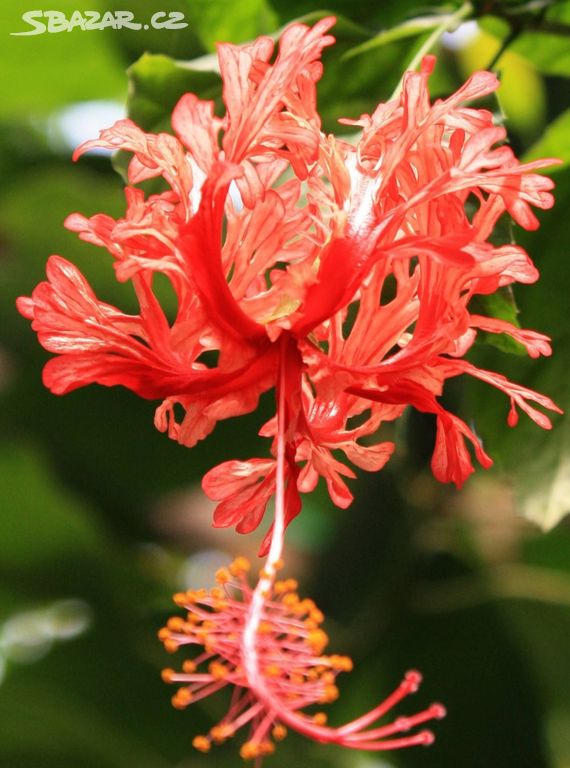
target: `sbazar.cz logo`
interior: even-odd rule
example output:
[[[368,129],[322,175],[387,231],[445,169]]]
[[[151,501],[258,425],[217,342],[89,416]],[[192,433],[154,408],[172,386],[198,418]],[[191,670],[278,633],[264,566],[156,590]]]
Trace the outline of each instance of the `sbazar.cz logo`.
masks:
[[[78,29],[82,31],[93,31],[105,29],[127,29],[134,30],[161,29],[174,30],[184,28],[188,26],[184,19],[184,13],[175,11],[169,12],[160,11],[153,13],[148,23],[135,21],[135,15],[130,11],[109,11],[102,13],[95,11],[74,11],[68,19],[65,13],[55,10],[32,10],[25,12],[22,16],[22,21],[29,25],[31,29],[9,33],[16,36],[26,36],[50,33],[70,32]]]

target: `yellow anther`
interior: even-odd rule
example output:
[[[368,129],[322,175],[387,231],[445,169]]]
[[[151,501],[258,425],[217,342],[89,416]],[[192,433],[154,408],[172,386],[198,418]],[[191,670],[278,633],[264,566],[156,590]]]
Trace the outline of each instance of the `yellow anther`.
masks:
[[[289,691],[285,694],[285,698],[292,702],[298,701],[299,697],[299,696],[298,692],[290,691]]]
[[[179,616],[174,616],[166,622],[166,625],[171,632],[183,632],[186,625],[184,619]]]
[[[293,607],[299,603],[299,595],[295,592],[289,592],[285,594],[282,601],[285,606],[289,607]]]
[[[291,610],[294,616],[300,617],[307,613],[307,609],[303,601],[299,602],[291,606]]]
[[[282,559],[278,559],[274,564],[274,568],[277,572],[277,570],[281,570],[284,566],[284,562]]]
[[[191,691],[187,688],[181,688],[174,695],[171,700],[174,707],[178,709],[183,709],[190,704],[192,699],[192,695]]]
[[[281,724],[276,724],[272,730],[272,734],[273,738],[277,741],[282,741],[287,735],[287,728]]]
[[[250,741],[243,744],[240,750],[240,755],[245,761],[272,754],[275,749],[275,745],[269,741],[263,741],[258,743]]]
[[[215,577],[216,583],[223,585],[229,583],[232,579],[230,571],[226,568],[221,568],[216,571]]]
[[[182,666],[183,672],[187,674],[191,674],[195,672],[197,667],[195,662],[191,660],[188,660],[184,661]]]
[[[168,628],[164,627],[159,630],[158,635],[159,641],[163,642],[171,638],[171,634]]]
[[[338,688],[334,685],[330,684],[325,686],[319,701],[323,703],[330,703],[334,701],[338,698],[339,694]]]
[[[225,594],[223,590],[219,587],[215,587],[210,590],[210,595],[212,599],[217,600],[222,600],[225,598]]]
[[[274,585],[274,592],[276,596],[278,596],[286,593],[287,591],[287,583],[284,581],[277,581]]]
[[[234,735],[234,729],[231,725],[227,724],[222,724],[215,726],[210,730],[210,734],[213,741],[217,744],[221,744],[230,737]]]
[[[329,658],[330,665],[335,669],[348,672],[352,671],[353,667],[353,662],[349,657],[345,656],[338,655],[334,655]]]
[[[258,633],[261,634],[270,634],[272,631],[272,626],[269,622],[265,621],[261,621],[258,627]]]
[[[235,559],[229,566],[229,570],[232,576],[237,577],[244,575],[251,569],[251,565],[248,559],[244,557],[240,556]]]
[[[167,653],[175,653],[178,649],[178,644],[175,640],[169,639],[167,639],[163,641],[164,648]]]
[[[254,759],[259,756],[258,745],[253,742],[248,741],[244,743],[240,749],[240,756],[245,760],[249,760]]]
[[[185,606],[188,602],[187,597],[187,593],[185,592],[179,592],[181,593],[176,593],[173,597],[173,602],[174,600],[175,604],[181,607]]]
[[[275,750],[275,746],[272,742],[268,741],[262,741],[259,745],[259,754],[262,756],[267,756],[272,754]]]
[[[312,651],[316,654],[320,654],[322,652],[329,642],[327,634],[321,629],[315,629],[310,631],[307,638],[307,642]]]
[[[272,665],[268,665],[265,669],[265,675],[268,677],[278,677],[281,675],[281,671],[280,667],[276,664],[270,664]]]
[[[194,738],[192,742],[192,746],[196,749],[201,752],[206,753],[210,751],[211,743],[209,738],[203,735],[199,735]]]
[[[319,624],[323,622],[325,618],[324,614],[319,609],[315,608],[313,608],[310,612],[310,617],[309,615],[310,620],[311,620]]]
[[[314,630],[318,628],[319,624],[319,623],[310,618],[308,618],[303,621],[304,626],[309,630]]]
[[[167,683],[172,683],[174,677],[176,673],[174,669],[168,668],[166,668],[162,670],[161,676],[163,681]]]
[[[266,579],[271,578],[271,574],[264,568],[261,568],[259,572],[259,579]]]
[[[323,712],[317,712],[313,717],[313,722],[317,725],[322,726],[326,724],[327,722],[327,714]]]
[[[195,604],[206,596],[206,590],[202,589],[196,590],[188,590],[185,594],[184,601],[184,605],[190,606]]]
[[[206,653],[211,654],[215,653],[216,645],[216,644],[211,638],[207,637],[204,640],[204,648],[206,652]]]
[[[221,663],[217,661],[214,661],[209,664],[208,669],[213,678],[217,680],[225,679],[229,675],[230,671],[226,666]]]

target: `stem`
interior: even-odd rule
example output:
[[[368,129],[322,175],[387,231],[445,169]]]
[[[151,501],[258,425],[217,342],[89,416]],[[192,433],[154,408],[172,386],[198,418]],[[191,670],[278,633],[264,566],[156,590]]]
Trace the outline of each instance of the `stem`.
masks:
[[[269,690],[260,667],[257,645],[258,632],[267,595],[272,589],[283,548],[285,525],[285,490],[286,410],[285,406],[287,335],[283,334],[281,343],[277,395],[277,449],[275,505],[273,529],[270,547],[261,575],[252,595],[250,606],[243,633],[242,648],[243,663],[250,688],[270,712],[278,712],[280,721],[296,730],[322,742],[333,742],[337,740],[336,730],[312,724],[311,719],[286,708]]]
[[[267,593],[271,590],[277,569],[277,564],[281,557],[284,542],[285,516],[285,381],[287,335],[283,334],[281,344],[277,393],[277,440],[276,485],[274,508],[274,521],[270,546],[263,570],[252,596],[243,636],[243,654],[246,673],[252,689],[265,693],[261,698],[269,697],[263,677],[260,673],[257,646],[258,630]]]
[[[428,54],[439,41],[444,33],[452,30],[456,27],[466,18],[473,13],[473,4],[468,0],[454,13],[444,16],[441,23],[435,28],[416,53],[406,70],[415,70],[421,63],[424,56]],[[397,99],[402,89],[405,74],[399,82],[390,99]]]

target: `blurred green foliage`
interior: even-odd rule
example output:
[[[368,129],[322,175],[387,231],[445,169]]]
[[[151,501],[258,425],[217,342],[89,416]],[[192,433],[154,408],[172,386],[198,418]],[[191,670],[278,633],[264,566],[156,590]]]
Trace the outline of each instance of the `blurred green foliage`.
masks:
[[[92,100],[126,100],[131,115],[148,129],[167,129],[171,107],[186,89],[219,100],[220,84],[212,54],[217,39],[241,42],[259,34],[272,34],[295,17],[314,21],[326,12],[312,0],[162,0],[159,11],[182,10],[190,26],[183,30],[112,30],[18,37],[27,3],[2,4],[0,132],[0,285],[0,421],[3,437],[0,461],[0,768],[192,768],[236,765],[239,760],[231,743],[208,758],[192,752],[190,743],[222,710],[220,702],[206,701],[184,713],[172,710],[158,671],[168,662],[154,635],[171,610],[170,593],[194,580],[208,583],[214,567],[240,549],[254,553],[259,539],[209,529],[210,509],[197,488],[201,474],[220,459],[256,455],[256,434],[265,414],[219,425],[213,437],[190,453],[153,430],[151,405],[123,391],[92,388],[57,399],[42,389],[39,371],[47,357],[13,304],[42,278],[48,253],[60,253],[81,266],[100,296],[128,310],[134,297],[114,280],[109,257],[62,229],[69,211],[119,213],[123,205],[122,183],[106,157],[92,156],[73,168],[60,121],[63,107]],[[524,419],[514,431],[506,427],[507,402],[475,383],[455,382],[447,397],[472,421],[496,461],[494,469],[473,479],[461,493],[437,486],[428,473],[434,426],[424,415],[410,414],[398,427],[399,451],[389,470],[355,482],[357,500],[349,511],[333,510],[322,492],[313,496],[290,531],[290,567],[327,613],[333,649],[354,656],[357,670],[346,677],[332,721],[355,715],[393,688],[408,667],[421,668],[427,681],[416,700],[442,699],[450,710],[433,747],[374,758],[307,743],[291,735],[267,765],[321,768],[569,768],[570,756],[570,530],[562,518],[570,509],[570,428],[561,418],[549,434]],[[542,273],[541,283],[501,297],[494,310],[553,336],[555,355],[547,361],[530,361],[483,343],[474,352],[475,360],[553,396],[563,408],[570,408],[570,271],[567,266],[568,210],[570,203],[570,2],[481,0],[463,8],[465,20],[479,18],[480,30],[459,46],[440,46],[433,95],[450,92],[472,69],[489,65],[506,42],[508,47],[495,64],[504,77],[500,100],[514,146],[528,157],[559,156],[557,208],[543,215],[539,233],[513,233],[534,257]],[[339,116],[356,117],[390,95],[408,63],[460,8],[460,2],[330,0],[325,9],[339,15],[336,47],[327,50],[319,95],[325,130],[332,130]],[[58,11],[123,9],[122,1],[58,0]],[[131,8],[142,20],[158,9],[152,0],[137,0]],[[516,516],[517,509],[550,533]]]

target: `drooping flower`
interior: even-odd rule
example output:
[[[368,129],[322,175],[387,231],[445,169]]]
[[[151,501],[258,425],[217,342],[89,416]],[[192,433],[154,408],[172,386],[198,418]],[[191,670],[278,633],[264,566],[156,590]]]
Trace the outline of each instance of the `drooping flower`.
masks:
[[[328,17],[311,28],[295,23],[283,32],[275,58],[273,40],[263,37],[245,46],[219,45],[225,115],[216,117],[213,104],[186,93],[171,115],[175,135],[146,133],[128,119],[120,121],[77,150],[76,157],[95,146],[130,151],[125,217],[69,215],[66,226],[112,255],[118,281],[131,281],[140,310],[133,316],[99,300],[77,268],[57,255],[48,260],[47,281],[17,303],[47,350],[55,354],[44,369],[44,383],[57,395],[91,383],[125,386],[143,398],[160,400],[154,424],[183,445],[192,446],[209,434],[219,420],[255,411],[260,395],[275,387],[277,414],[259,432],[271,440],[270,456],[225,462],[205,475],[203,489],[217,503],[213,524],[248,532],[260,525],[270,498],[275,500],[274,519],[260,550],[268,558],[253,591],[235,565],[236,584],[176,598],[188,616],[172,620],[161,634],[169,651],[191,643],[204,649],[179,672],[166,671],[166,680],[183,684],[173,701],[180,707],[229,685],[235,689],[227,716],[195,745],[204,749],[249,723],[252,730],[243,755],[260,761],[287,726],[318,740],[361,749],[380,749],[430,742],[427,732],[401,737],[396,734],[444,714],[439,704],[383,727],[374,724],[418,684],[418,673],[410,673],[395,692],[371,712],[340,728],[329,728],[301,710],[334,698],[336,674],[351,664],[343,657],[325,657],[319,610],[276,581],[286,527],[300,510],[300,492],[310,492],[323,477],[333,503],[346,508],[353,498],[345,480],[355,475],[348,463],[372,472],[384,467],[395,447],[391,442],[372,442],[383,422],[397,419],[408,405],[436,416],[437,429],[432,468],[436,478],[460,486],[473,470],[469,443],[480,465],[492,462],[473,430],[439,402],[447,380],[466,373],[502,390],[510,398],[509,425],[515,425],[519,408],[544,429],[552,425],[541,409],[560,411],[550,399],[464,359],[479,332],[509,334],[534,357],[551,354],[548,337],[474,311],[470,300],[516,282],[533,283],[539,275],[526,252],[515,244],[493,245],[493,229],[503,215],[529,231],[539,225],[531,208],[550,209],[552,181],[534,172],[554,160],[519,163],[489,111],[465,105],[493,92],[499,83],[491,72],[477,72],[451,97],[430,104],[428,81],[435,59],[426,56],[419,72],[405,73],[400,94],[368,115],[342,122],[361,130],[354,144],[323,134],[316,106],[316,85],[322,73],[321,52],[334,41],[327,32],[335,20]],[[176,316],[169,319],[153,288],[157,274],[169,279],[177,299]],[[136,183],[160,176],[170,190],[146,197]]]
[[[276,581],[266,598],[257,632],[257,668],[261,682],[253,689],[248,676],[248,658],[244,654],[244,634],[253,593],[246,576],[250,566],[246,559],[239,557],[227,568],[220,569],[215,577],[219,585],[210,590],[191,590],[174,595],[175,603],[187,611],[185,618],[176,615],[158,634],[168,652],[197,647],[199,653],[183,662],[181,672],[167,667],[163,672],[163,680],[180,686],[172,699],[173,706],[180,709],[228,687],[233,689],[227,714],[205,735],[195,736],[193,746],[203,752],[235,735],[242,728],[249,727],[249,735],[239,752],[244,759],[260,759],[274,751],[276,742],[285,738],[288,726],[316,740],[356,749],[379,751],[433,743],[433,734],[426,729],[406,736],[416,726],[444,716],[446,710],[437,703],[412,716],[399,717],[388,725],[371,727],[404,698],[418,689],[422,676],[414,671],[408,672],[395,692],[367,714],[341,727],[334,728],[326,726],[327,716],[322,710],[310,715],[303,711],[308,707],[330,703],[339,696],[335,681],[339,672],[352,670],[352,661],[346,656],[322,654],[329,640],[320,626],[325,617],[311,599],[299,599],[296,580],[292,579]]]
[[[539,226],[531,207],[550,208],[552,181],[534,172],[553,160],[519,164],[490,112],[464,105],[496,90],[496,76],[478,71],[451,97],[430,104],[427,83],[435,59],[426,56],[420,72],[407,72],[400,95],[368,115],[344,122],[362,130],[356,146],[323,134],[316,106],[316,83],[322,74],[321,51],[334,40],[327,32],[334,20],[329,17],[311,28],[295,23],[283,33],[274,62],[274,43],[266,37],[244,46],[219,45],[225,116],[216,117],[213,103],[185,94],[174,109],[172,123],[176,135],[145,133],[130,120],[122,120],[76,150],[76,157],[95,146],[132,151],[125,218],[68,216],[66,226],[113,256],[118,280],[132,282],[141,310],[133,317],[99,300],[75,266],[56,255],[48,261],[48,280],[17,305],[32,322],[44,347],[57,355],[46,364],[43,381],[58,395],[90,383],[125,386],[145,398],[164,400],[156,411],[155,426],[188,447],[210,434],[218,420],[254,411],[261,394],[277,385],[279,340],[286,339],[290,422],[287,442],[288,520],[300,510],[297,492],[310,492],[322,476],[335,505],[348,507],[353,497],[344,480],[355,476],[347,462],[372,472],[384,466],[395,446],[369,442],[384,421],[396,419],[408,405],[437,416],[437,436],[432,466],[436,478],[460,486],[473,469],[468,442],[483,467],[492,461],[471,428],[438,401],[448,379],[465,373],[505,391],[511,401],[510,425],[518,407],[546,429],[551,422],[531,404],[558,411],[551,399],[514,384],[498,374],[480,370],[463,359],[479,332],[509,334],[535,356],[551,354],[547,337],[471,311],[469,300],[515,282],[532,283],[538,274],[526,252],[516,245],[493,246],[490,237],[500,216],[509,215],[526,230]],[[203,489],[219,503],[213,522],[247,532],[258,526],[275,485],[275,459],[228,460],[205,476]],[[178,302],[176,317],[169,321],[152,288],[156,272],[169,278]],[[146,198],[136,183],[161,175],[170,190]],[[262,428],[261,434],[274,439],[274,419]]]

